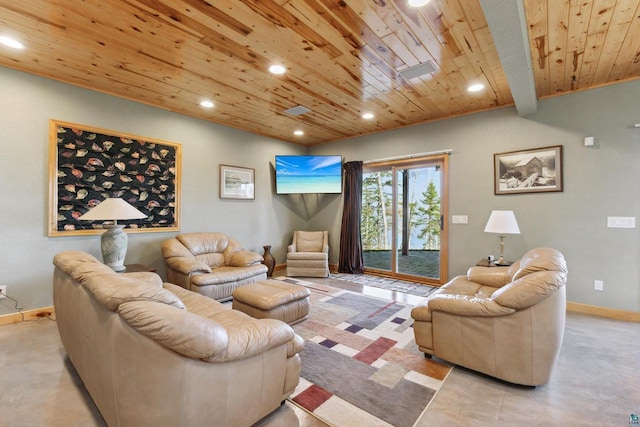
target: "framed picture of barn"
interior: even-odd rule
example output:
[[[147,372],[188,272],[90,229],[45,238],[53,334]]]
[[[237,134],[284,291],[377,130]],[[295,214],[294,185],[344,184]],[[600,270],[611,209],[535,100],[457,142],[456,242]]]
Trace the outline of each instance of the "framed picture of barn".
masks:
[[[494,154],[494,194],[498,195],[524,193],[557,192],[563,191],[562,166],[562,145],[507,152]]]

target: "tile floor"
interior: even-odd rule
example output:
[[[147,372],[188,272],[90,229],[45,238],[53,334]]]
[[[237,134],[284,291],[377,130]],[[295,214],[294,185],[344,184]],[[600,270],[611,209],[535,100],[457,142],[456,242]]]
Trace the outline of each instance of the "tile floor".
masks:
[[[536,388],[514,386],[461,368],[454,369],[430,406],[415,427],[434,426],[629,426],[629,414],[640,412],[640,325],[592,316],[568,313],[562,350],[550,383]],[[47,318],[0,327],[0,427],[9,426],[101,426],[105,424],[67,358],[60,342],[55,322]],[[325,425],[288,402],[257,425],[263,427],[313,427]],[[352,290],[412,303],[413,298],[405,294],[352,284]],[[338,284],[332,279],[313,279],[332,286]]]

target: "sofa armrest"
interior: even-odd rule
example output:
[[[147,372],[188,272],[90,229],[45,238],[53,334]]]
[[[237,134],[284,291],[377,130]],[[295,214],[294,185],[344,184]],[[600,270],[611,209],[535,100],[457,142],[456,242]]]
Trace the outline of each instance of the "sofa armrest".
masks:
[[[284,322],[274,319],[254,319],[247,316],[247,318],[233,326],[227,327],[228,343],[227,347],[223,353],[217,354],[205,360],[213,362],[221,362],[230,360],[243,359],[262,353],[270,349],[286,344],[289,351],[293,348],[288,344],[295,338],[295,334],[292,328]]]
[[[509,267],[487,267],[473,266],[467,272],[467,280],[482,285],[497,288],[501,287],[510,282],[511,276],[509,273]]]
[[[566,273],[557,271],[539,271],[527,275],[518,279],[499,289],[492,294],[491,299],[500,305],[519,310],[532,306],[539,303],[564,286],[566,281]]]
[[[210,273],[212,268],[208,265],[194,258],[178,257],[166,258],[165,261],[168,267],[183,274],[187,275],[191,273],[197,272]]]
[[[263,257],[256,253],[247,250],[243,250],[234,253],[231,257],[230,262],[230,266],[237,267],[245,267],[260,263],[263,261]]]
[[[287,348],[287,357],[291,357],[297,354],[303,350],[304,346],[304,341],[299,335],[295,334],[293,339],[289,341]]]
[[[506,315],[515,312],[515,309],[502,306],[489,298],[480,298],[466,295],[438,294],[428,298],[428,306],[431,311],[440,311],[462,316],[474,316],[489,317]]]
[[[287,251],[288,253],[297,252],[297,251],[296,247],[295,242],[287,247]]]
[[[162,288],[162,280],[160,276],[156,273],[152,272],[131,272],[129,273],[125,272],[121,274],[125,277],[133,279],[137,281],[145,282]]]

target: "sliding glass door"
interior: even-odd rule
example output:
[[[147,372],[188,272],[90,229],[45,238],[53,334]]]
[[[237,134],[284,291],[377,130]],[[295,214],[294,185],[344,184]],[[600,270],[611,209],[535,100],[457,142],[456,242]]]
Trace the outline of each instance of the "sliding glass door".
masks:
[[[428,283],[441,284],[446,281],[447,249],[447,228],[445,223],[447,203],[447,155],[382,163],[365,164],[363,172],[362,218],[362,235],[365,270],[369,272]]]

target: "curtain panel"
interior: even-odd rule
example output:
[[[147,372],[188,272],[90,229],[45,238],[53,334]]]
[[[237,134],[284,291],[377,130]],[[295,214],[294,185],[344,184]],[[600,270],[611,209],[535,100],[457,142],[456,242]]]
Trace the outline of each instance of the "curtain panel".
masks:
[[[363,161],[353,161],[351,162],[346,162],[343,166],[345,174],[344,197],[343,213],[341,227],[339,260],[338,267],[338,271],[342,273],[359,274],[364,273],[364,264],[362,251],[361,228],[362,193],[363,165]]]

